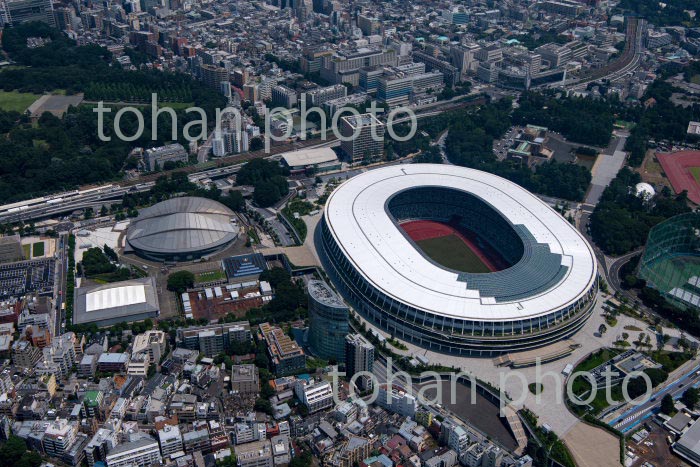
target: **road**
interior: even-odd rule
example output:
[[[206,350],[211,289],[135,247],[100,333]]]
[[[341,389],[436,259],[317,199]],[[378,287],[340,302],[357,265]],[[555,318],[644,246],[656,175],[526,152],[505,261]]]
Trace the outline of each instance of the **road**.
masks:
[[[647,401],[639,405],[628,410],[610,422],[610,425],[626,434],[649,418],[658,413],[662,399],[666,394],[670,394],[674,399],[679,399],[685,391],[690,387],[700,387],[700,377],[697,373],[700,369],[700,365],[694,364],[692,369],[686,372],[679,378],[673,381],[654,393]]]
[[[67,249],[68,238],[68,234],[62,234],[59,239],[58,257],[56,267],[56,289],[54,294],[56,305],[53,318],[54,322],[53,336],[60,336],[63,332],[63,325],[65,322],[65,313],[62,309],[65,297],[67,282],[68,259],[67,257],[68,247]]]
[[[642,39],[646,24],[645,20],[630,17],[628,20],[628,26],[626,34],[626,48],[620,58],[614,62],[600,69],[589,72],[565,85],[566,88],[572,90],[583,90],[590,83],[606,79],[613,81],[619,80],[636,69],[640,63],[643,50],[643,43]],[[558,82],[553,87],[559,86]]]

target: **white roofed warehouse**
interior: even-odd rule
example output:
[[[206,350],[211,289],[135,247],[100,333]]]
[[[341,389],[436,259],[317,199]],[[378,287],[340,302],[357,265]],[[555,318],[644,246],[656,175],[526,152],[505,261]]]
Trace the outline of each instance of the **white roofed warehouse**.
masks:
[[[109,326],[123,322],[134,322],[157,317],[159,313],[159,307],[154,276],[103,285],[80,287],[75,290],[74,309],[74,324],[95,324],[100,327]]]
[[[591,313],[597,290],[597,266],[592,248],[574,226],[537,197],[516,184],[492,174],[455,166],[424,164],[412,164],[387,167],[366,172],[343,183],[328,198],[324,215],[316,231],[315,243],[324,267],[337,288],[361,315],[380,328],[396,337],[439,352],[485,357],[543,346],[572,335],[581,328]]]

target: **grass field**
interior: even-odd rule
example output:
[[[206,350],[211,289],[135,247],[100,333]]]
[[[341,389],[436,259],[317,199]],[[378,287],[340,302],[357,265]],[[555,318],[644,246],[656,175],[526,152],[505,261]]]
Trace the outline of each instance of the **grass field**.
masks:
[[[203,283],[221,280],[226,279],[226,274],[222,271],[211,271],[205,272],[195,274],[195,283]]]
[[[693,177],[697,183],[700,183],[700,167],[689,167],[688,170]]]
[[[25,259],[31,259],[31,245],[29,244],[23,244],[22,247],[23,254]]]
[[[433,260],[443,266],[452,269],[463,272],[476,273],[486,273],[490,272],[488,267],[457,235],[448,235],[442,237],[420,240],[416,242],[426,255]]]
[[[0,91],[0,109],[7,111],[16,111],[21,113],[25,111],[34,101],[40,97],[39,95],[30,93],[22,93],[15,91],[5,92],[7,91]]]
[[[32,245],[32,256],[35,257],[40,257],[44,255],[45,250],[45,246],[43,241],[39,241],[41,242],[37,242]]]

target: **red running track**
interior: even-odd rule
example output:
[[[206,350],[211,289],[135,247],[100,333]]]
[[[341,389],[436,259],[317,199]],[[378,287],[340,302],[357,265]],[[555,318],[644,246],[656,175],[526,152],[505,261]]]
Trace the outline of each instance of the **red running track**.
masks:
[[[451,226],[440,222],[424,220],[409,221],[399,225],[413,241],[417,241],[425,240],[453,235],[461,239],[465,244],[484,264],[492,272],[500,270],[489,257],[472,241],[459,231]]]
[[[678,194],[685,190],[687,191],[689,199],[696,204],[700,204],[700,186],[689,170],[692,167],[700,167],[700,151],[679,151],[672,153],[657,154],[658,159],[675,192]]]

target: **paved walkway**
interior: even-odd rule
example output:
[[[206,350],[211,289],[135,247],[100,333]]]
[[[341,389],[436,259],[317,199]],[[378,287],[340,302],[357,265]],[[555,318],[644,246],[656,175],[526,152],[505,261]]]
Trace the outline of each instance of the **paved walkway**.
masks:
[[[505,394],[511,399],[515,408],[527,407],[539,416],[540,422],[549,425],[561,438],[580,421],[564,407],[564,377],[561,372],[568,363],[575,364],[592,352],[606,346],[612,346],[623,332],[628,332],[631,341],[638,335],[633,331],[624,331],[624,326],[632,325],[646,330],[646,324],[628,316],[620,315],[616,326],[610,329],[602,336],[598,335],[598,327],[605,322],[602,313],[602,304],[605,299],[599,296],[594,312],[580,332],[570,339],[581,346],[571,354],[559,360],[543,364],[539,368],[539,377],[544,387],[539,398],[532,394],[527,386],[538,378],[538,370],[535,366],[515,370],[505,367],[496,367],[492,358],[479,358],[461,357],[433,352],[402,341],[408,348],[407,352],[391,347],[395,353],[409,355],[424,355],[433,363],[456,367],[462,370],[471,372],[478,378],[504,390]],[[546,347],[541,351],[546,354]],[[368,328],[374,327],[367,323]]]
[[[609,146],[605,151],[598,156],[594,165],[591,170],[592,178],[590,187],[585,200],[585,204],[595,205],[597,204],[604,190],[616,176],[625,163],[626,154],[623,150],[627,137],[619,135],[617,137],[617,144],[613,147]]]

